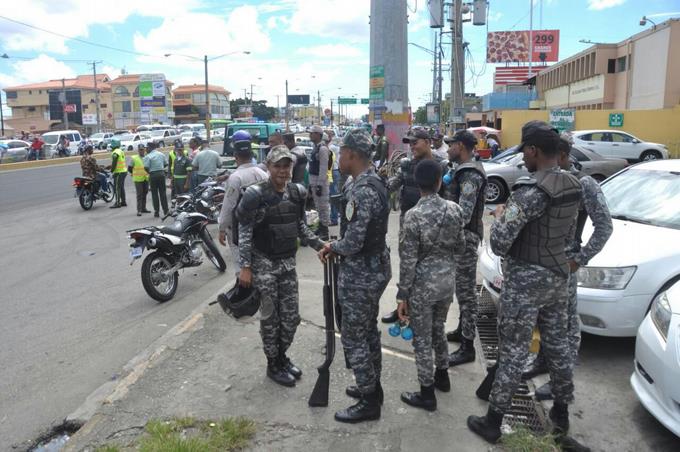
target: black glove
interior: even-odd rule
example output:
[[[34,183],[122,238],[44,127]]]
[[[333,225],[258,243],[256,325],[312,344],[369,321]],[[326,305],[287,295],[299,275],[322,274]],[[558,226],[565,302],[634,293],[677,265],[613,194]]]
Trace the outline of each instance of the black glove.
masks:
[[[322,195],[322,187],[321,185],[317,185],[315,189],[315,193],[317,197],[321,197]]]

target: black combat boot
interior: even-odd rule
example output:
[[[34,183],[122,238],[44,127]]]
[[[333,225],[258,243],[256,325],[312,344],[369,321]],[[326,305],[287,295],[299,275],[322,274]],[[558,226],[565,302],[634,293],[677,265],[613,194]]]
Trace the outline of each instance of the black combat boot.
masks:
[[[487,374],[485,378],[480,385],[476,391],[476,396],[484,401],[488,401],[498,366],[497,362],[491,367],[487,368]]]
[[[522,375],[522,380],[528,380],[533,378],[539,375],[548,373],[548,368],[543,356],[540,350],[536,357],[529,366],[525,370]]]
[[[467,424],[470,430],[482,437],[487,441],[491,443],[496,443],[501,436],[501,432],[500,428],[502,423],[503,413],[496,411],[489,407],[486,415],[481,417],[479,416],[469,416],[467,419]]]
[[[434,387],[439,390],[443,392],[449,392],[451,388],[450,380],[449,378],[448,369],[436,369],[434,377]]]
[[[473,341],[465,338],[463,338],[459,349],[449,355],[449,366],[454,366],[472,362],[475,360],[476,355]]]
[[[382,323],[390,324],[395,323],[399,320],[397,311],[396,309],[385,315],[381,318]]]
[[[301,370],[294,364],[291,361],[284,352],[280,357],[280,362],[281,368],[286,370],[290,374],[297,380],[299,380],[303,374]]]
[[[378,389],[377,388],[371,393],[362,395],[359,401],[355,404],[346,409],[335,412],[335,420],[346,423],[356,423],[369,420],[376,420],[380,418],[381,414],[381,408]]]
[[[437,408],[437,403],[434,391],[434,385],[426,386],[421,386],[420,392],[405,392],[401,394],[401,400],[408,405],[415,407],[422,408],[428,411],[435,411]]]
[[[553,426],[552,434],[558,437],[562,437],[566,436],[569,430],[569,422],[568,405],[557,402],[555,402],[549,413],[549,417],[552,422]]]
[[[463,337],[462,336],[462,331],[460,319],[459,320],[458,325],[455,330],[446,333],[446,337],[448,342],[462,342]]]
[[[539,387],[535,390],[535,398],[539,401],[552,400],[553,398],[552,390],[550,382],[548,382],[543,385]]]
[[[580,444],[577,440],[572,437],[568,436],[555,437],[555,442],[560,445],[562,452],[591,452],[591,449],[584,445]]]
[[[329,239],[329,231],[328,226],[324,225],[320,223],[317,230],[317,236],[326,243]]]
[[[281,386],[291,387],[295,386],[295,378],[288,371],[281,367],[279,359],[275,358],[268,358],[268,364],[266,373],[268,377],[278,384],[283,385]]]
[[[346,387],[346,395],[356,399],[361,399],[361,393],[358,387],[354,385]],[[378,399],[381,406],[384,401],[384,396],[383,389],[381,385],[380,381],[377,381],[376,386],[378,394]]]

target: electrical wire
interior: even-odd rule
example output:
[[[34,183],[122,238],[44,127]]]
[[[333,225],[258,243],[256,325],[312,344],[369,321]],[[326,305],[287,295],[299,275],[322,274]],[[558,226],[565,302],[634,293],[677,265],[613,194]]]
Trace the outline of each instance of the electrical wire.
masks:
[[[0,19],[1,19],[20,25],[46,33],[61,37],[62,38],[79,42],[85,44],[119,52],[140,56],[153,57],[160,57],[144,53],[114,47],[103,44],[101,44],[75,37],[69,36],[49,30],[39,27],[4,16],[0,15]]]
[[[417,0],[415,0],[415,6],[412,10],[407,1],[407,6],[410,11],[414,14],[418,13],[417,12],[417,7],[418,5]]]

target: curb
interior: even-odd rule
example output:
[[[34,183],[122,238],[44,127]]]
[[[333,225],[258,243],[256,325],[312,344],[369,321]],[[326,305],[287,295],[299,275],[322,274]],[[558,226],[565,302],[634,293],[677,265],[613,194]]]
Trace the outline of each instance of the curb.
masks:
[[[163,355],[169,349],[175,349],[182,346],[193,333],[202,329],[204,325],[204,314],[208,307],[208,303],[215,299],[222,289],[200,303],[189,315],[153,342],[129,361],[123,367],[123,375],[119,380],[106,382],[92,392],[79,407],[65,418],[63,422],[81,425],[80,431],[86,432],[99,422],[95,415],[101,405],[114,403],[127,395],[130,387],[138,381]],[[73,444],[78,437],[77,431],[68,442]],[[73,450],[67,442],[65,451]],[[230,281],[225,287],[234,284]]]
[[[52,158],[48,159],[27,161],[21,162],[0,164],[0,172],[13,170],[35,168],[59,165],[73,163],[78,163],[81,158],[80,154],[79,156],[74,156],[58,158]],[[109,159],[110,157],[110,152],[107,151],[103,152],[95,152],[92,156]],[[125,151],[125,155],[128,156],[135,155],[137,151]],[[165,147],[158,149],[169,152],[170,147]]]

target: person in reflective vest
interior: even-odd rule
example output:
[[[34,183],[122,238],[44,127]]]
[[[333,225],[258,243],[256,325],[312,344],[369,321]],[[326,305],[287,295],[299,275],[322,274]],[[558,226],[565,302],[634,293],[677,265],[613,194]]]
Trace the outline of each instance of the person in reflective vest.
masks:
[[[174,196],[185,193],[189,190],[190,176],[192,169],[192,164],[190,159],[188,158],[188,154],[180,140],[177,140],[173,151],[169,153],[170,169],[170,173],[172,181],[172,196]]]
[[[115,139],[111,141],[112,153],[112,161],[111,165],[114,182],[114,187],[115,203],[109,208],[118,208],[127,206],[126,202],[124,185],[127,172],[125,154],[120,148],[120,141]]]
[[[146,209],[146,201],[149,188],[149,176],[144,167],[143,160],[145,150],[141,145],[138,149],[138,154],[131,157],[129,166],[128,167],[128,172],[132,175],[132,179],[135,186],[137,210],[137,216],[141,216],[144,213],[150,213],[150,211]]]

